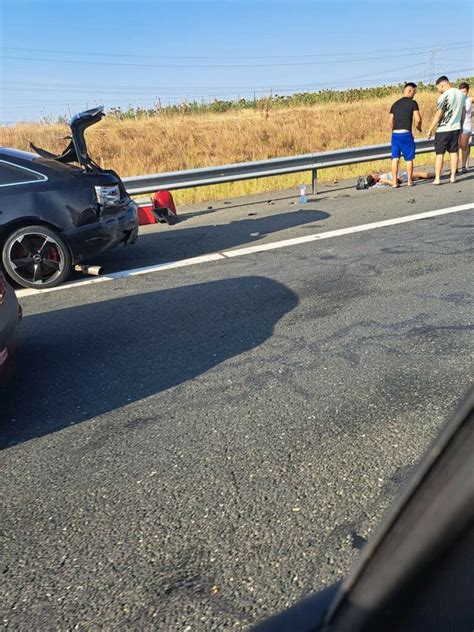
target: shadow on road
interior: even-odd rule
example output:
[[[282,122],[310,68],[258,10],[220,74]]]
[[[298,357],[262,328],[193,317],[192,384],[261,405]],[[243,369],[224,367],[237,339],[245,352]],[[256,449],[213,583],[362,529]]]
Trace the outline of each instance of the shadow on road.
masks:
[[[271,336],[278,321],[298,304],[297,296],[282,284],[262,277],[254,276],[210,282],[120,298],[26,317],[22,324],[13,377],[1,390],[0,447],[6,447],[65,428],[186,382],[227,360],[260,345]]]
[[[119,247],[110,253],[98,259],[97,263],[103,264],[106,274],[135,267],[158,264],[225,250],[240,246],[257,244],[263,237],[293,228],[325,220],[331,215],[322,211],[305,209],[271,215],[251,217],[228,222],[224,224],[211,224],[191,227],[183,226],[171,227],[159,225],[151,232],[142,232],[136,245],[125,250]]]

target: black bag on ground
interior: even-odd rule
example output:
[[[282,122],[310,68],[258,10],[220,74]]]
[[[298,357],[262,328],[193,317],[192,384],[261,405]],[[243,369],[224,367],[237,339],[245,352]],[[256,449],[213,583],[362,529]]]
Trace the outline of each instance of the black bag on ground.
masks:
[[[366,176],[359,176],[357,180],[356,187],[357,190],[361,190],[368,189],[369,187]]]

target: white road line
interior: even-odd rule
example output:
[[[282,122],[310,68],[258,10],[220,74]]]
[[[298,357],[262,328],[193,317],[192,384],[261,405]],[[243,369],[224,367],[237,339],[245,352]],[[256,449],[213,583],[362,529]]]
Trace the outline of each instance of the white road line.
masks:
[[[41,294],[89,285],[134,276],[171,269],[204,263],[226,258],[223,254],[217,253],[211,253],[211,254],[199,256],[174,262],[164,263],[115,273],[81,281],[61,285],[57,287],[40,290],[27,288],[15,291],[19,298],[32,295]]]
[[[53,288],[40,290],[32,289],[23,289],[16,291],[19,298],[33,295],[79,287],[87,285],[147,274],[172,269],[191,266],[214,261],[293,246],[319,240],[324,240],[333,238],[411,222],[474,209],[474,203],[470,203],[452,207],[381,221],[299,237],[237,249],[213,253],[172,262],[153,265],[115,273],[91,279],[66,284]]]

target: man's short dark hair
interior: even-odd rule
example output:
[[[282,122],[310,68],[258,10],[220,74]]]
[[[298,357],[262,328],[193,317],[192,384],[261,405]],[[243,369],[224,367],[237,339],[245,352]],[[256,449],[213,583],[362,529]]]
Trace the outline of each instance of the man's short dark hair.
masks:
[[[376,182],[372,175],[368,175],[366,178],[367,185],[370,187],[374,185],[375,185]]]
[[[413,82],[406,82],[404,88],[410,87],[414,89],[416,89],[418,85]]]
[[[461,82],[459,85],[459,89],[464,89],[469,90],[470,88],[469,84],[466,82]]]
[[[438,85],[443,82],[449,82],[449,80],[447,76],[443,75],[436,80],[436,85]]]

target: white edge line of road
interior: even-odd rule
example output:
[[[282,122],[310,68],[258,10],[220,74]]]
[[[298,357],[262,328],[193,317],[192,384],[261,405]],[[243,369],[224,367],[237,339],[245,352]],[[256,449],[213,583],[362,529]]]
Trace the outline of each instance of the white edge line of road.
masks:
[[[474,209],[474,203],[470,203],[437,210],[365,224],[299,237],[237,249],[223,251],[167,263],[158,264],[119,272],[94,278],[62,285],[52,288],[40,290],[28,288],[17,290],[16,294],[20,298],[37,294],[41,294],[75,288],[93,284],[152,273],[167,270],[236,257],[283,248],[300,244],[368,231],[380,228],[397,225],[463,211]]]

